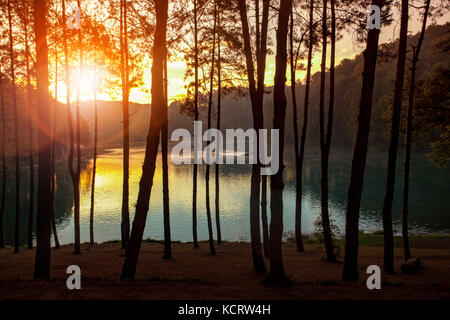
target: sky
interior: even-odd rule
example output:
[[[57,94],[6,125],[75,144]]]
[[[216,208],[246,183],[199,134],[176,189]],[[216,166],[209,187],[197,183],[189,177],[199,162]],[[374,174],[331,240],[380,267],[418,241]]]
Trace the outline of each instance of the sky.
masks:
[[[168,66],[168,86],[169,104],[175,100],[183,96],[186,91],[184,83],[184,76],[186,69],[186,63],[182,60],[169,61]],[[350,59],[363,51],[365,44],[356,44],[352,39],[354,34],[346,33],[343,38],[336,43],[336,59],[337,65],[344,59],[348,58]],[[143,88],[132,88],[130,92],[130,101],[142,104],[148,104],[151,100],[150,90],[151,86],[151,62],[148,58],[145,64],[143,77],[144,83]],[[80,79],[75,79],[81,91],[80,96],[82,101],[88,101],[93,100],[95,83],[94,70],[91,68],[85,71]],[[394,19],[394,22],[389,26],[382,27],[380,38],[380,44],[390,42],[398,38],[399,28],[399,19]],[[121,100],[120,94],[113,95],[109,92],[105,92],[101,73],[97,78],[97,85],[98,89],[97,100]],[[268,55],[266,63],[265,85],[272,86],[275,72],[275,59],[274,55]],[[422,22],[420,17],[414,11],[410,18],[408,30],[410,34],[414,34],[420,31]],[[318,50],[314,56],[312,62],[312,74],[320,70],[321,53]],[[58,100],[63,103],[66,101],[64,80],[62,80],[58,82]],[[450,14],[448,14],[435,21],[439,24],[443,24],[450,21]],[[306,71],[297,71],[296,75],[297,81],[303,81]],[[50,88],[54,96],[55,91],[54,83],[53,82]],[[290,82],[289,70],[287,70],[287,81]],[[275,35],[272,33],[272,39],[275,40]],[[74,93],[72,99],[76,98]]]

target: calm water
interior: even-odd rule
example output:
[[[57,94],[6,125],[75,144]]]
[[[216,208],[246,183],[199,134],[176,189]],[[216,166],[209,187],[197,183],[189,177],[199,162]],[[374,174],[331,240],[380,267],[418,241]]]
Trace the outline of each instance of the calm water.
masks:
[[[425,232],[448,232],[450,228],[450,170],[434,168],[422,155],[413,155],[410,197],[410,225],[412,231]],[[98,158],[96,183],[95,208],[95,241],[100,242],[120,239],[122,184],[122,154],[120,149],[112,149]],[[249,217],[250,165],[221,165],[220,170],[220,203],[222,234],[223,239],[231,241],[249,241]],[[169,161],[170,204],[172,240],[191,241],[192,166],[186,165],[176,166]],[[368,157],[363,196],[360,215],[360,228],[365,231],[381,230],[381,210],[384,193],[386,155],[381,152],[371,152]],[[331,217],[340,230],[344,230],[346,197],[351,161],[352,150],[348,149],[333,150],[330,162],[329,185],[329,203]],[[320,159],[317,153],[306,154],[304,173],[302,226],[305,233],[315,231],[314,223],[320,214]],[[55,197],[55,205],[59,237],[62,244],[73,243],[72,188],[65,162],[57,168],[56,173],[58,186]],[[162,181],[161,160],[158,156],[158,167],[155,175],[150,207],[144,238],[163,239],[162,200]],[[286,188],[284,194],[284,230],[287,237],[294,229],[295,177],[292,160],[287,159],[287,167],[285,171]],[[82,172],[81,183],[81,242],[89,241],[90,186],[92,175],[92,161]],[[137,198],[138,188],[144,154],[144,148],[132,148],[130,155],[130,213],[134,214],[134,203]],[[207,240],[207,229],[205,201],[204,165],[199,169],[198,202],[198,235],[201,240]],[[6,236],[8,243],[13,244],[14,211],[14,180],[9,180],[7,193]],[[22,184],[21,240],[25,244],[27,225],[27,196],[28,181]],[[398,173],[394,207],[394,221],[396,230],[400,231],[401,193],[401,172]],[[214,174],[211,173],[211,190],[212,212],[214,215]],[[399,169],[401,170],[402,155],[399,154]],[[24,180],[27,173],[24,168]]]

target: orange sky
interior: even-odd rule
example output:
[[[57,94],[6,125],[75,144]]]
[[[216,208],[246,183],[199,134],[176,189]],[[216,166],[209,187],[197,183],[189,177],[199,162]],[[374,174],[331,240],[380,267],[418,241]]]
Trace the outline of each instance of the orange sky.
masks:
[[[183,60],[173,61],[168,63],[169,88],[168,90],[170,102],[185,94],[185,90],[183,80],[186,66]],[[149,58],[145,63],[144,74],[144,86],[148,92],[144,92],[143,88],[132,88],[130,94],[130,101],[143,104],[147,104],[151,99],[150,91],[151,77],[151,62]],[[364,44],[357,45],[353,43],[351,34],[347,34],[336,44],[336,58],[338,63],[345,58],[351,58],[362,51]],[[83,101],[93,100],[94,89],[94,73],[92,69],[85,71],[80,80],[76,79],[74,80],[78,85],[81,91],[80,96]],[[399,22],[394,22],[391,26],[385,27],[381,30],[380,43],[389,42],[398,37],[399,26]],[[97,100],[121,100],[120,95],[115,95],[106,91],[102,83],[102,75],[100,75],[97,84],[98,89]],[[265,82],[268,86],[273,84],[275,65],[275,60],[273,55],[269,55],[267,59]],[[419,32],[421,25],[421,21],[417,15],[412,15],[410,19],[409,28],[409,33],[412,34]],[[66,90],[64,81],[58,81],[58,100],[64,103],[66,100]],[[320,70],[320,52],[316,52],[313,61],[312,69],[313,73]],[[436,21],[440,24],[450,21],[450,15],[448,14]],[[297,79],[303,80],[305,76],[305,71],[297,71]],[[54,96],[54,83],[52,83],[50,88]],[[76,93],[74,89],[72,99],[75,99]],[[287,70],[287,80],[290,81],[289,73]],[[71,75],[76,78],[79,76]]]

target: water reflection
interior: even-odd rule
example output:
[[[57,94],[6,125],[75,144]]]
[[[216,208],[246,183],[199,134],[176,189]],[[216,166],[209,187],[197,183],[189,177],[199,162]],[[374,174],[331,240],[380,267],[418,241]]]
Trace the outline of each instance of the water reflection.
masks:
[[[414,155],[412,163],[410,202],[410,219],[411,229],[415,231],[442,231],[450,229],[450,215],[448,215],[450,187],[448,183],[450,176],[450,170],[434,168],[422,155]],[[99,157],[97,163],[95,206],[95,237],[97,242],[120,239],[120,234],[122,187],[122,154],[120,149],[111,149]],[[220,170],[220,202],[222,230],[223,239],[231,241],[246,241],[250,240],[249,227],[249,201],[251,169],[249,165],[221,165]],[[175,165],[169,161],[170,200],[172,236],[172,240],[192,241],[191,219],[192,189],[192,167],[188,165]],[[367,231],[382,230],[381,217],[381,210],[384,193],[386,157],[383,152],[371,152],[368,157],[360,217],[360,228]],[[340,229],[344,231],[346,196],[350,170],[352,149],[340,149],[333,152],[330,161],[329,186],[329,199],[330,213],[335,223]],[[314,231],[314,222],[320,214],[320,159],[317,152],[312,152],[306,155],[304,168],[302,220],[303,233]],[[56,172],[58,186],[55,197],[55,210],[60,240],[62,244],[73,242],[72,195],[72,184],[65,165],[60,165]],[[144,238],[163,239],[161,156],[158,156],[150,207]],[[284,211],[284,232],[294,231],[295,181],[294,162],[288,149],[285,174]],[[82,172],[81,181],[81,241],[89,241],[90,186],[92,177],[92,162],[89,162]],[[130,213],[134,214],[134,203],[137,197],[145,148],[133,148],[130,153]],[[201,240],[208,239],[205,202],[204,165],[199,165],[198,204],[198,235]],[[7,191],[6,238],[9,244],[13,242],[14,218],[14,181],[10,180]],[[401,160],[399,163],[394,208],[394,227],[399,231],[401,206]],[[27,183],[22,184],[21,242],[26,243],[27,217]],[[210,193],[213,200],[215,195],[213,182]]]

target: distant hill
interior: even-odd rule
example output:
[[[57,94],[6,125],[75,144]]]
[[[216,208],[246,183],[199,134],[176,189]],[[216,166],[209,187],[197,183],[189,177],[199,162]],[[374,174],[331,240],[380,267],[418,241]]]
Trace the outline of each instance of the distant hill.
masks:
[[[353,145],[356,127],[363,61],[362,55],[358,54],[354,59],[344,59],[336,69],[336,88],[333,145]],[[395,55],[398,45],[398,41],[380,46],[380,56],[377,67],[370,140],[372,144],[383,144],[386,140],[384,134],[388,128],[385,114],[389,107],[394,85],[396,59]],[[442,43],[449,43],[450,24],[436,26],[430,26],[427,31],[423,45],[419,67],[419,81],[426,78],[435,65],[449,65],[449,54],[442,50]],[[105,144],[121,144],[122,138],[122,107],[121,102],[115,102],[99,101],[98,105],[99,109],[99,142]],[[222,99],[222,128],[248,128],[252,126],[252,117],[249,97],[243,98],[230,94]],[[151,106],[131,103],[130,108],[130,138],[133,143],[141,143],[145,141],[148,130]],[[310,115],[308,133],[308,141],[315,143],[318,141],[318,110],[320,73],[316,73],[312,77],[310,105]],[[177,102],[173,102],[169,108],[169,133],[176,128],[186,128],[192,130],[193,122],[192,118],[180,112],[182,106]],[[288,143],[293,141],[292,118],[292,110],[290,88],[287,88],[286,93],[288,100],[286,123],[286,138]],[[265,97],[264,110],[266,127],[271,127],[273,113],[271,87]],[[82,106],[81,114],[88,124],[91,137],[93,130],[93,102],[84,102]],[[299,118],[299,123],[302,124],[304,87],[300,82],[297,87]],[[408,47],[416,44],[418,35],[408,37]],[[206,127],[206,109],[200,109],[200,117]],[[408,86],[409,72],[409,64],[404,86]]]

